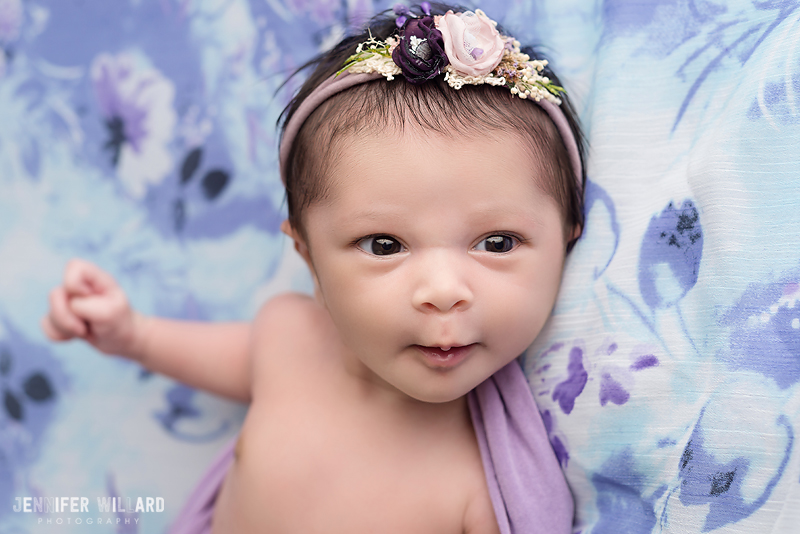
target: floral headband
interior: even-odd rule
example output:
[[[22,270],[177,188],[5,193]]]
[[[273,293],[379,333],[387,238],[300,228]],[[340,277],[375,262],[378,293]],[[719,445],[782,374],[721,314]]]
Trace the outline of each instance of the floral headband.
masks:
[[[548,115],[555,124],[566,146],[579,191],[582,190],[582,167],[578,146],[568,120],[560,108],[562,89],[541,73],[547,64],[547,60],[534,60],[520,51],[520,42],[510,37],[501,35],[496,28],[497,23],[489,18],[480,10],[431,16],[429,2],[421,2],[422,15],[416,15],[403,5],[394,6],[398,34],[381,41],[372,37],[358,46],[356,51],[336,74],[323,82],[298,106],[285,127],[280,147],[281,179],[286,184],[286,164],[293,142],[303,123],[318,106],[334,95],[351,87],[384,77],[388,81],[401,74],[411,84],[421,84],[444,73],[444,80],[456,90],[464,86],[485,84],[508,87],[513,95],[536,102]]]

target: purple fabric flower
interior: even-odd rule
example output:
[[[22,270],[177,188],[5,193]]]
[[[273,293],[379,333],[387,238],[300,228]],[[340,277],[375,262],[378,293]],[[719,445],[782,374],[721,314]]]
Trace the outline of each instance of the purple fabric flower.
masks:
[[[419,84],[438,76],[448,64],[448,59],[444,51],[444,43],[441,32],[435,28],[435,23],[433,18],[429,16],[409,20],[402,31],[398,45],[392,53],[392,59],[401,69],[405,78],[411,83]]]

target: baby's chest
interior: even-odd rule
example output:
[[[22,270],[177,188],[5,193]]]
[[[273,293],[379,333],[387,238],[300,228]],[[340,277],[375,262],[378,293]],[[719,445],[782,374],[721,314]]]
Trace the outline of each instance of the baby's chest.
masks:
[[[364,426],[350,418],[336,416],[321,409],[316,413],[295,413],[293,418],[274,412],[268,420],[257,418],[259,412],[251,412],[248,422],[259,423],[246,426],[242,431],[238,457],[226,482],[240,498],[227,500],[228,512],[249,518],[248,523],[272,527],[274,532],[369,532],[462,533],[466,509],[473,495],[482,490],[483,474],[481,463],[470,453],[468,445],[459,445],[457,439],[436,441],[420,436],[403,435],[380,425]]]

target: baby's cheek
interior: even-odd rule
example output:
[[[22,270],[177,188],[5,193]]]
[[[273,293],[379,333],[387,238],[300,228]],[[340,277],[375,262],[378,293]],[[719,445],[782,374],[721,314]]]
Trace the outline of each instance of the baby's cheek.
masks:
[[[379,343],[393,330],[390,315],[391,304],[376,302],[376,299],[364,294],[355,292],[349,295],[339,295],[334,299],[329,299],[328,308],[341,336],[344,343],[352,348]]]
[[[525,350],[533,341],[541,330],[550,313],[551,307],[549,302],[542,302],[532,296],[528,296],[518,292],[509,296],[503,301],[498,301],[492,308],[491,316],[487,322],[491,325],[489,332],[496,337],[498,347],[505,352],[514,352],[518,354]]]

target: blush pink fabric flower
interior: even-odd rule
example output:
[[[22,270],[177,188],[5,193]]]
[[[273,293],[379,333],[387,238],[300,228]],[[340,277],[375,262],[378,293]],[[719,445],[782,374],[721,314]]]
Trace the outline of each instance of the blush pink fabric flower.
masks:
[[[445,52],[453,68],[462,75],[475,76],[483,76],[489,73],[498,65],[502,58],[505,45],[504,41],[495,27],[495,23],[479,10],[456,14],[450,11],[437,19],[437,27],[443,36]]]

